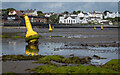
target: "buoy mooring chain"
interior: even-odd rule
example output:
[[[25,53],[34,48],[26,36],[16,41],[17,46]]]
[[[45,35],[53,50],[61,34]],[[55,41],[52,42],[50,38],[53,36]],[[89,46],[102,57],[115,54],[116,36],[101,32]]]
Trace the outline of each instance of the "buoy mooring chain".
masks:
[[[31,43],[38,43],[38,40],[40,36],[39,36],[37,32],[33,31],[32,27],[27,14],[25,15],[24,15],[26,27],[27,29],[27,33],[25,39],[26,42]]]

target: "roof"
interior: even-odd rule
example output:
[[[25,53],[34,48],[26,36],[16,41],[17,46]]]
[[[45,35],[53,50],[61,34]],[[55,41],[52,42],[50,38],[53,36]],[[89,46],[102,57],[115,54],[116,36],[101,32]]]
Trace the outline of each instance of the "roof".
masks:
[[[23,12],[25,13],[30,13],[31,11],[31,13],[35,11],[36,11],[36,9],[32,10],[33,9],[30,10],[28,9]]]
[[[8,11],[12,13],[17,10],[11,10],[13,11]]]
[[[75,19],[75,16],[66,16],[65,19],[68,19],[66,18],[71,17],[73,19]]]

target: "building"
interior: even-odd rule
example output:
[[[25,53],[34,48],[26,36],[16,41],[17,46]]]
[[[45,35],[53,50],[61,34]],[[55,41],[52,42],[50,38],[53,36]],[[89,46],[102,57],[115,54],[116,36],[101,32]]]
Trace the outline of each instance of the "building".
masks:
[[[8,15],[16,15],[16,13],[17,15],[16,10],[11,10],[13,11],[9,11]]]
[[[9,11],[8,15],[15,15],[22,16],[22,14],[21,10],[16,11],[18,10],[11,10],[13,11]]]
[[[5,17],[7,18],[6,19],[4,23],[6,25],[20,25],[22,19],[17,15],[9,15]]]
[[[106,12],[105,19],[108,18],[115,18],[116,17],[116,13],[114,12]]]
[[[49,18],[44,17],[34,16],[28,16],[31,23],[32,22],[36,22],[47,23],[48,19]],[[23,20],[24,22],[24,17],[22,15],[21,17]]]
[[[100,22],[103,18],[103,14],[101,12],[95,11],[92,13],[91,12],[85,13],[81,12],[78,14],[67,14],[69,15],[64,14],[64,16],[60,17],[59,18],[59,23],[72,24],[78,24],[76,23],[81,24],[86,24],[90,22],[97,23],[95,22],[99,23],[100,23]]]
[[[59,23],[72,24],[73,24],[77,23],[76,18],[77,17],[72,17],[74,16],[70,17],[72,16],[67,16],[63,17],[60,17]]]
[[[47,17],[51,17],[49,16],[54,15],[54,12],[49,12],[51,13],[44,13],[46,14],[43,16]]]
[[[36,9],[33,10],[33,9],[30,10],[28,9],[23,11],[23,15],[28,14],[28,16],[38,16]]]

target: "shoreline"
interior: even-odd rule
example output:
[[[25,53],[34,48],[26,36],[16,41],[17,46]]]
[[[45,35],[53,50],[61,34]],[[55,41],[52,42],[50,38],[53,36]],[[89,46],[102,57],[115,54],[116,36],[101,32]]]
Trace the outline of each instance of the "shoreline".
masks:
[[[54,28],[94,28],[94,26],[97,28],[101,28],[101,25],[55,25],[53,23]],[[26,26],[18,26],[11,25],[7,26],[0,26],[0,28],[26,28]],[[118,25],[102,25],[104,28],[120,28],[120,26]],[[48,28],[48,25],[38,26],[36,25],[35,27],[33,24],[33,27],[46,28]]]

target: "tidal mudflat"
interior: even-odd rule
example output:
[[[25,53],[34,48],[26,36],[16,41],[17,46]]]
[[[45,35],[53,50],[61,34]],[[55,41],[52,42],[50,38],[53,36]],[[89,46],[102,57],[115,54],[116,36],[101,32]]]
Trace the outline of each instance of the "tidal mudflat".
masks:
[[[40,61],[40,60],[47,63],[46,67],[52,67],[55,69],[59,70],[63,67],[56,68],[56,67],[54,64],[54,63],[60,65],[58,64],[62,64],[65,66],[69,66],[65,64],[62,63],[72,64],[67,62],[73,62],[74,61],[70,61],[72,57],[76,57],[78,59],[75,59],[78,65],[76,66],[76,63],[75,64],[71,66],[75,66],[77,67],[74,68],[79,68],[79,67],[81,63],[80,59],[89,57],[90,59],[91,60],[87,63],[82,64],[82,65],[87,66],[87,65],[91,66],[100,66],[104,65],[109,61],[113,59],[120,59],[118,58],[119,52],[119,42],[118,37],[119,39],[118,32],[118,28],[105,28],[102,30],[99,28],[98,27],[95,31],[93,28],[56,28],[52,31],[54,32],[49,32],[47,28],[34,28],[34,30],[38,32],[38,33],[41,37],[39,39],[39,44],[37,45],[29,45],[26,43],[24,38],[26,33],[26,29],[24,28],[18,29],[20,28],[3,28],[2,31],[3,31],[1,36],[2,38],[2,52],[3,60],[4,60],[4,57],[8,55],[8,56],[15,55],[15,56],[20,55],[24,56],[37,55],[47,56],[49,55],[53,56],[54,55],[59,55],[63,57],[60,62],[53,61],[52,59],[46,57],[46,58],[37,59],[31,62],[37,61],[41,62]],[[17,60],[21,58],[19,56],[15,59],[18,61],[9,60],[14,58],[5,59],[7,60],[3,62],[3,73],[8,72],[16,72],[11,70],[10,69],[9,67],[7,70],[6,65],[8,64],[20,62],[21,62],[22,64],[23,60],[21,57],[22,60]],[[44,65],[41,66],[40,63],[33,63],[36,65],[41,67],[34,69],[32,69],[36,67],[27,67],[24,69],[29,69],[29,71],[33,71],[39,73],[47,72],[43,70],[42,71],[38,71],[38,69],[43,68]],[[48,61],[44,60],[47,59],[51,60],[52,64],[48,64]],[[23,61],[30,62],[32,61],[29,61],[29,57],[26,57],[26,60]],[[21,68],[16,65],[14,69],[17,68]],[[67,67],[65,67],[65,73],[68,72],[66,71]],[[47,70],[48,72],[52,72],[51,70]],[[114,72],[112,71],[108,71],[108,70],[105,72]],[[55,71],[57,73],[61,72],[59,71],[59,72]],[[66,61],[66,62],[63,62],[63,60]],[[33,60],[32,57],[31,60]],[[29,64],[34,64],[32,63],[31,63]],[[77,72],[77,71],[78,70],[74,71]],[[102,71],[101,69],[100,73]],[[79,71],[80,72],[83,70]],[[24,72],[26,73],[25,70]],[[5,66],[4,64],[5,62]],[[42,64],[44,64],[43,62]],[[70,66],[69,68],[71,68]],[[118,72],[117,70],[116,72]],[[22,74],[22,71],[21,72]],[[28,74],[28,71],[27,72]]]

